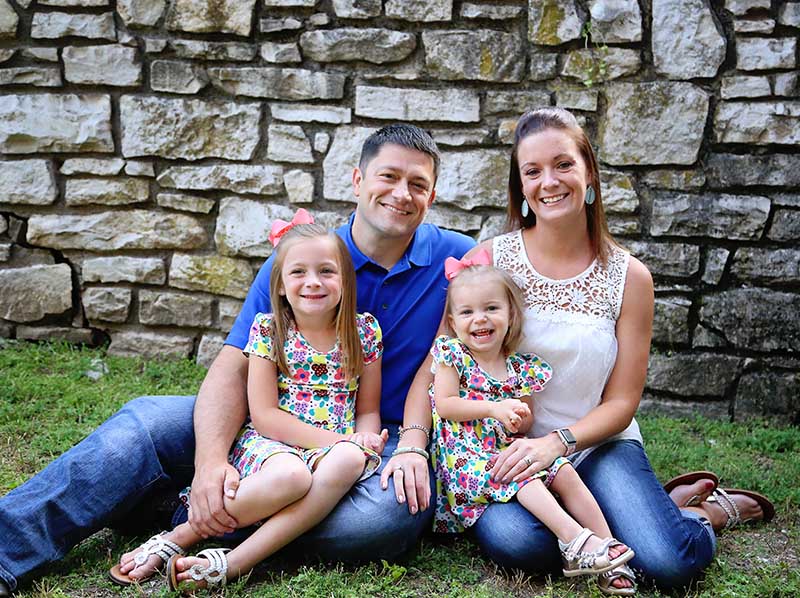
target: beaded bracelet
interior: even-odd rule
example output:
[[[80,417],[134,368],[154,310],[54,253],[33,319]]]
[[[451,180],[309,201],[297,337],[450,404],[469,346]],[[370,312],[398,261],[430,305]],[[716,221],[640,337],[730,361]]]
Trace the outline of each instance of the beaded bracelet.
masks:
[[[412,453],[417,454],[423,457],[427,460],[430,458],[429,453],[425,450],[417,447],[411,446],[406,447],[399,447],[394,450],[391,456],[393,457],[397,455],[407,454]]]
[[[426,436],[426,443],[430,441],[430,429],[420,424],[411,424],[406,427],[400,427],[398,433],[399,438],[402,439],[404,433],[410,430],[416,429],[424,432]]]

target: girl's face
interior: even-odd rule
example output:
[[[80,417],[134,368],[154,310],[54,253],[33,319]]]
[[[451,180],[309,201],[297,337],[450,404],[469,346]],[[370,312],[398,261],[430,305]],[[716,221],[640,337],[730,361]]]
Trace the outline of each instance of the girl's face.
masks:
[[[502,352],[503,342],[509,327],[510,307],[505,288],[490,276],[481,275],[472,277],[464,284],[456,284],[451,290],[451,309],[447,319],[456,336],[473,352],[493,356]]]
[[[585,207],[584,200],[586,189],[590,182],[588,169],[576,144],[570,135],[561,130],[550,128],[528,136],[519,143],[517,154],[523,193],[538,223],[552,221],[556,219],[582,217],[585,221]]]
[[[317,237],[309,239],[302,239],[292,244],[286,251],[281,272],[282,287],[279,294],[285,296],[293,311],[295,318],[318,318],[327,322],[332,322],[336,316],[342,292],[341,270],[336,247],[332,240],[324,237]]]

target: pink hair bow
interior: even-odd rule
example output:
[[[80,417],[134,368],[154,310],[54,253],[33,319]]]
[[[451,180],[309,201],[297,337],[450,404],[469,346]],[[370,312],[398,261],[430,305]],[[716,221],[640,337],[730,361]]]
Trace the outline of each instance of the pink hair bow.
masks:
[[[310,224],[314,223],[314,218],[308,211],[302,208],[299,208],[290,222],[279,219],[273,222],[269,236],[269,240],[275,247],[283,235],[284,235],[295,226],[302,224]]]
[[[491,265],[492,261],[488,252],[484,249],[479,249],[472,258],[464,258],[460,260],[453,257],[448,257],[445,261],[445,276],[449,282],[464,269],[469,267],[481,265]]]

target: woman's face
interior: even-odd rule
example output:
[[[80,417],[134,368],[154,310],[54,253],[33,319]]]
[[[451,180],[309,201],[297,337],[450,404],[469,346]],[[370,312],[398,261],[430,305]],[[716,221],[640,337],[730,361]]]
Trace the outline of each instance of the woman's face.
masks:
[[[586,189],[590,182],[588,168],[575,142],[569,134],[559,129],[546,129],[526,137],[519,143],[517,154],[523,193],[539,224],[569,218],[585,218],[585,207],[584,200]]]

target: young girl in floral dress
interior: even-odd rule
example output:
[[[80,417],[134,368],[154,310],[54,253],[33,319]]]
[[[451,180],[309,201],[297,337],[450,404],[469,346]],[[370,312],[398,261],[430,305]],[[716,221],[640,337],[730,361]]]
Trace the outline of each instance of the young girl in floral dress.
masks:
[[[430,390],[434,427],[432,456],[437,479],[435,530],[439,532],[461,532],[475,523],[490,502],[507,502],[514,497],[557,536],[566,576],[602,574],[633,558],[633,550],[613,538],[600,508],[567,459],[560,457],[546,469],[504,484],[491,479],[490,472],[494,458],[532,424],[531,395],[543,389],[552,374],[551,367],[536,355],[514,352],[521,340],[522,306],[520,291],[508,274],[491,266],[488,254],[484,250],[472,260],[448,259],[445,268],[450,283],[445,310],[446,322],[451,337],[438,337],[432,350],[434,382]],[[561,503],[550,492],[558,493]]]

